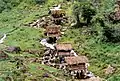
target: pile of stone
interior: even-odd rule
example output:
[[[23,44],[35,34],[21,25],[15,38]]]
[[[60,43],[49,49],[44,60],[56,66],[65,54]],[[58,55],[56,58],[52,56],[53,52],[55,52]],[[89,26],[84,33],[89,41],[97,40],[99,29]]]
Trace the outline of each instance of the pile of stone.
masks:
[[[43,17],[39,19],[28,24],[30,27],[38,28],[43,27],[43,28],[47,26],[52,25],[54,23],[51,18],[50,16],[45,16],[47,17]]]
[[[10,47],[6,47],[5,50],[6,52],[13,53],[20,53],[21,49],[20,47],[14,46],[8,46]]]

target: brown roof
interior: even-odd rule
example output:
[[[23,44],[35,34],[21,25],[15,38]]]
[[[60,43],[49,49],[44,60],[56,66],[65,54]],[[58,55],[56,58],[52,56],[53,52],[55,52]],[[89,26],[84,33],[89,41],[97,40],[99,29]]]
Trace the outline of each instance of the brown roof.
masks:
[[[72,45],[69,43],[60,43],[62,44],[57,44],[56,47],[57,50],[72,50]]]
[[[85,69],[85,64],[82,64],[80,65],[73,66],[68,68],[71,70],[84,70],[84,72],[86,68],[87,69],[86,67]]]
[[[70,52],[58,52],[58,55],[61,56],[70,56]]]
[[[88,58],[85,56],[80,56],[76,57],[74,56],[72,57],[65,57],[65,60],[68,65],[70,65],[82,63],[88,63]]]
[[[61,34],[60,30],[60,26],[52,25],[47,27],[46,28],[47,36],[54,37],[62,35]]]
[[[61,9],[51,9],[51,13],[54,14],[58,14],[65,13],[65,11]]]

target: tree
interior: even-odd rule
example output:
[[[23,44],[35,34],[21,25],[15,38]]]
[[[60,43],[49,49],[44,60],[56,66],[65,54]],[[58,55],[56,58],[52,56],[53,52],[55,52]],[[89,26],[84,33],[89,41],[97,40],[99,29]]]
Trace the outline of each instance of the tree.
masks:
[[[93,6],[90,2],[82,2],[84,1],[80,2],[79,4],[79,2],[75,4],[74,3],[73,10],[73,14],[75,18],[76,22],[76,26],[78,27],[86,25],[89,25],[90,24],[93,17],[96,13],[96,11]],[[84,22],[83,24],[81,21],[80,21],[83,17]]]

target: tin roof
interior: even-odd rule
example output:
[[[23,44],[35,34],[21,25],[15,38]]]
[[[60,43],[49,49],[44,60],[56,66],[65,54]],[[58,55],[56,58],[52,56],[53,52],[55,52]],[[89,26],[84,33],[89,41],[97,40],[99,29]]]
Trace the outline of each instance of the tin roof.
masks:
[[[88,63],[88,58],[85,56],[80,56],[76,57],[74,56],[72,57],[65,57],[65,60],[68,65],[70,65],[82,63]]]
[[[72,50],[73,49],[71,44],[69,43],[60,43],[62,44],[57,44],[56,47],[57,50]]]

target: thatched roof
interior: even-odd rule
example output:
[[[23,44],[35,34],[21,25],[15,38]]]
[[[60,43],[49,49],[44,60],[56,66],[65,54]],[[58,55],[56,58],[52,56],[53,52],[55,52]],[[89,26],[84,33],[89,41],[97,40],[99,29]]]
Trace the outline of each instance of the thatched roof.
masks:
[[[49,37],[50,36],[60,36],[61,34],[60,30],[60,26],[52,25],[54,26],[50,26],[46,27],[46,31]]]
[[[85,56],[80,56],[76,57],[74,56],[72,57],[65,57],[65,60],[68,65],[78,64],[83,63],[88,63],[88,58]]]
[[[61,56],[70,56],[72,54],[69,52],[58,52],[58,55]]]
[[[71,44],[69,43],[60,43],[62,44],[57,44],[56,47],[57,50],[72,50],[73,49]]]
[[[66,12],[62,9],[50,9],[52,14],[58,14],[58,15],[62,13],[64,13]]]

